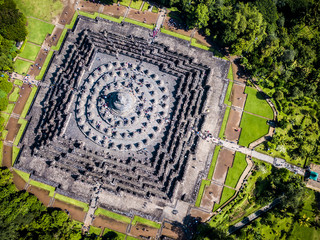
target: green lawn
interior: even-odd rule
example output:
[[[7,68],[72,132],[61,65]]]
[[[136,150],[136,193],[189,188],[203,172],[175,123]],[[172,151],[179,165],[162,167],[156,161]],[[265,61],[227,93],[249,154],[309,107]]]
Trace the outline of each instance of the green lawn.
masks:
[[[26,75],[31,64],[32,66],[32,63],[30,62],[24,61],[20,59],[17,59],[14,64],[15,73],[16,72],[20,74],[25,75]]]
[[[109,20],[114,22],[121,23],[123,19],[123,17],[116,18],[108,15],[100,14],[100,16],[101,18]]]
[[[38,46],[30,43],[28,42],[25,47],[24,50],[18,55],[22,58],[28,59],[33,61],[37,59],[36,58],[41,48],[41,47]]]
[[[227,123],[231,109],[230,107],[227,107],[225,111],[224,117],[223,120],[219,134],[219,138],[222,139],[226,138],[225,137],[225,131]]]
[[[14,87],[14,89],[12,93],[11,93],[9,97],[9,101],[16,102],[18,100],[19,96],[20,88],[18,87]]]
[[[19,153],[20,150],[21,149],[15,146],[13,146],[12,161],[12,165],[13,165]]]
[[[211,164],[209,170],[208,174],[207,179],[211,180],[212,179],[215,167],[218,157],[221,147],[222,146],[216,146],[214,152]]]
[[[41,80],[43,76],[44,75],[49,63],[51,58],[53,54],[53,51],[49,51],[49,52],[42,67],[40,72],[38,76],[35,77],[36,80]]]
[[[8,135],[8,130],[2,130],[1,133],[1,140],[2,140],[6,139],[7,133]]]
[[[126,237],[126,235],[122,233],[111,230],[112,229],[105,228],[103,234],[103,239],[109,239],[124,240]],[[115,235],[116,233],[116,237]]]
[[[14,171],[26,182],[30,181],[29,180],[30,174],[19,170],[14,168]]]
[[[15,85],[22,86],[23,85],[23,81],[21,80],[16,79],[14,82]]]
[[[200,207],[201,201],[203,194],[204,191],[206,186],[209,186],[211,182],[210,180],[202,180],[199,190],[195,204],[196,207]]]
[[[229,80],[234,81],[233,73],[232,69],[232,65],[230,62],[230,65],[227,77]]]
[[[150,4],[146,2],[145,2],[142,8],[142,11],[147,11],[149,8]]]
[[[231,106],[231,104],[232,104],[230,100],[230,96],[232,91],[233,83],[233,81],[229,81],[228,87],[226,93],[224,101],[224,105],[225,104],[229,106]]]
[[[42,189],[46,190],[50,192],[49,195],[51,197],[53,197],[55,189],[55,187],[45,184],[41,182],[36,181],[31,179],[29,183],[29,184]]]
[[[25,118],[27,114],[31,104],[36,93],[37,89],[38,88],[33,86],[30,94],[26,103],[22,112],[20,116],[21,118]]]
[[[3,112],[9,113],[7,114],[11,114],[15,105],[16,104],[11,103],[13,104],[8,104],[7,109]]]
[[[17,134],[13,143],[13,144],[17,146],[18,145],[23,133],[26,126],[28,122],[26,121],[28,120],[23,119],[19,119],[18,122],[18,124],[22,124],[21,125]]]
[[[17,6],[25,15],[26,16],[32,16],[50,22],[52,18],[61,13],[63,9],[63,5],[61,1],[55,0],[14,0],[17,5]]]
[[[128,7],[130,5],[130,1],[132,0],[121,0],[120,3],[120,5]]]
[[[124,21],[130,23],[143,27],[150,29],[152,29],[155,27],[152,25],[144,23],[134,20],[127,18],[126,17]]]
[[[140,223],[148,226],[151,227],[158,229],[162,228],[161,227],[161,224],[138,216],[134,216],[134,218],[132,222],[132,226],[136,225],[137,221],[138,222]]]
[[[96,12],[93,14],[81,11],[78,11],[80,15],[88,17],[92,19],[94,19],[100,14]]]
[[[138,240],[138,238],[133,238],[135,237],[129,236],[127,234],[127,236],[126,240]]]
[[[31,42],[41,45],[43,41],[44,41],[47,34],[51,34],[54,28],[54,25],[32,18],[28,18],[27,21],[28,37],[28,41]]]
[[[228,169],[228,173],[226,178],[225,185],[235,188],[237,184],[240,177],[247,166],[246,157],[246,155],[242,153],[238,152],[235,153],[234,161],[232,167]]]
[[[90,225],[89,234],[94,234],[98,236],[100,236],[102,229],[97,227],[91,226]]]
[[[235,194],[235,190],[225,187],[224,186],[221,197],[219,204],[215,204],[213,210],[214,211],[215,211],[221,206],[225,203]]]
[[[189,41],[191,40],[191,37],[189,36],[187,36],[173,32],[169,30],[167,30],[163,28],[161,28],[161,32],[165,34],[173,36],[184,40]]]
[[[54,198],[67,203],[70,204],[77,206],[81,208],[83,208],[84,211],[87,212],[89,208],[89,205],[86,203],[79,201],[75,199],[70,198],[60,194],[56,193]]]
[[[136,1],[132,0],[130,7],[134,9],[135,9],[139,10],[143,2],[144,1],[138,0],[134,0]]]
[[[9,121],[10,115],[7,114],[3,112],[1,112],[0,115],[3,119],[3,126],[6,126],[8,121]]]
[[[115,213],[101,208],[100,208],[96,209],[96,210],[94,214],[97,215],[103,215],[116,220],[122,222],[124,222],[129,224],[131,222],[131,218],[130,218],[126,216]]]
[[[270,119],[273,119],[273,112],[271,108],[264,98],[263,95],[254,88],[249,87],[247,86],[244,92],[248,94],[244,110]]]
[[[242,116],[241,123],[240,122],[241,132],[239,141],[239,145],[245,146],[249,146],[250,143],[254,141],[267,134],[269,129],[269,127],[266,123],[266,119],[261,118],[244,112]]]
[[[159,9],[157,7],[153,6],[152,11],[154,13],[158,13],[159,11]]]

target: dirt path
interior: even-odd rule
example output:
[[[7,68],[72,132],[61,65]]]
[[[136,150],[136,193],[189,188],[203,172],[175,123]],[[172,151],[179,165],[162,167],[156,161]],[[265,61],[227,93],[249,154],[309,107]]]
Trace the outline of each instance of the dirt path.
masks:
[[[56,199],[55,199],[53,203],[52,207],[59,208],[63,210],[67,210],[69,213],[72,219],[82,222],[84,221],[85,215],[86,214],[83,210],[82,208],[74,206],[75,205],[68,204],[64,202],[60,201]]]
[[[51,199],[51,197],[49,195],[49,191],[47,191],[43,189],[30,185],[29,186],[27,189],[28,192],[33,194],[46,206],[48,206]]]
[[[20,95],[13,110],[13,113],[20,115],[22,112],[24,108],[25,104],[28,99],[32,89],[31,88],[28,84],[23,84],[20,91]]]
[[[8,130],[8,133],[6,137],[6,141],[13,142],[13,141],[17,134],[19,130],[21,125],[19,124],[18,123],[18,119],[16,118],[10,117],[10,118],[7,125],[6,130]]]
[[[98,215],[100,216],[96,216],[92,224],[93,226],[98,227],[106,228],[126,234],[126,230],[128,226],[128,224],[114,220],[115,219],[107,218],[109,217]]]
[[[138,223],[136,225],[131,227],[130,235],[135,236],[133,237],[138,237],[140,239],[146,239],[144,238],[151,239],[156,239],[157,234],[158,230],[159,229],[153,228],[152,228],[148,226]]]
[[[2,166],[4,166],[10,168],[12,167],[12,152],[13,148],[10,146],[4,144],[3,147],[3,155]]]
[[[20,190],[24,190],[27,183],[14,171],[12,171],[13,177],[13,182],[19,191]]]

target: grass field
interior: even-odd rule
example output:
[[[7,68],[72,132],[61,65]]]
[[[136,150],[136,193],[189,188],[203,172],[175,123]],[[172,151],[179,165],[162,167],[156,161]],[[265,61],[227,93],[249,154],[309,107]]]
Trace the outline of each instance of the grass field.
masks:
[[[49,195],[51,197],[53,197],[55,189],[55,187],[39,182],[31,179],[29,183],[29,184],[42,189],[46,190],[50,192]]]
[[[207,179],[211,180],[213,176],[214,171],[216,164],[217,160],[221,147],[222,146],[216,146],[214,152],[211,164],[209,170],[208,174]]]
[[[31,42],[41,45],[43,41],[44,41],[47,34],[52,33],[53,29],[54,29],[54,25],[32,18],[28,18],[27,20],[28,24],[27,26],[28,32],[28,41]]]
[[[15,85],[22,86],[23,85],[23,81],[21,80],[16,79],[14,82]]]
[[[8,104],[7,109],[3,112],[5,112],[9,114],[11,114],[14,108],[15,104],[11,103],[13,104]]]
[[[227,123],[231,109],[230,107],[227,107],[225,112],[222,124],[220,129],[219,136],[220,139],[224,139],[225,137],[225,131]]]
[[[20,88],[18,87],[14,87],[14,89],[12,93],[11,93],[9,97],[9,101],[16,102],[18,100],[19,96]]]
[[[91,226],[90,225],[89,234],[94,234],[98,236],[100,236],[102,229],[97,227]]]
[[[3,126],[6,126],[8,121],[9,121],[10,115],[7,114],[3,112],[1,112],[0,115],[3,119],[4,121],[3,122]]]
[[[63,9],[63,5],[61,1],[55,0],[14,0],[15,4],[16,3],[18,8],[23,12],[25,16],[32,16],[50,22],[53,17],[61,13]]]
[[[248,94],[244,110],[270,119],[273,119],[273,112],[271,108],[264,98],[263,95],[254,88],[248,87],[248,85],[245,89],[245,93],[247,93]]]
[[[230,65],[227,77],[229,80],[234,81],[233,73],[232,69],[232,65],[230,62]]]
[[[157,228],[155,229],[160,229],[161,225],[161,224],[155,222],[144,218],[138,216],[134,216],[134,218],[132,222],[132,226],[136,225],[137,221],[138,222],[142,224],[146,225],[150,227]]]
[[[24,108],[20,116],[21,118],[25,118],[27,114],[33,99],[36,93],[37,89],[37,87],[32,87],[32,89],[27,101],[25,104]]]
[[[150,5],[149,3],[145,2],[142,8],[142,11],[147,11],[149,9]]]
[[[152,11],[154,13],[158,13],[159,11],[159,9],[157,7],[153,6]]]
[[[230,168],[228,169],[228,173],[226,178],[225,185],[235,188],[237,184],[240,177],[245,169],[247,165],[246,159],[246,155],[236,151],[232,168]]]
[[[219,204],[215,204],[213,210],[214,211],[215,211],[221,206],[225,203],[235,194],[235,190],[225,187],[224,186],[221,197]]]
[[[42,67],[40,72],[38,76],[35,77],[36,80],[41,80],[47,68],[51,58],[53,54],[53,51],[49,51],[49,52]]]
[[[230,96],[232,91],[233,83],[233,81],[230,81],[228,85],[228,86],[225,97],[224,101],[224,105],[225,104],[229,106],[231,106],[231,104],[232,104],[230,100]]]
[[[250,143],[254,141],[267,134],[269,129],[269,127],[266,123],[266,119],[261,118],[244,112],[241,120],[240,127],[242,128],[239,141],[239,145],[245,146],[249,146]]]
[[[24,50],[18,55],[22,58],[28,59],[33,61],[37,59],[36,58],[41,48],[41,47],[38,46],[30,43],[28,42],[25,47]]]
[[[89,205],[86,203],[79,201],[75,199],[70,198],[60,194],[56,193],[54,198],[67,203],[72,205],[79,206],[77,207],[83,208],[84,211],[87,212],[89,208]]]
[[[191,40],[191,37],[176,33],[169,30],[167,30],[163,28],[161,28],[161,32],[165,34],[173,36],[184,40],[189,41]]]
[[[13,144],[17,146],[18,145],[22,135],[26,126],[28,122],[28,121],[23,119],[19,119],[18,122],[18,124],[22,124],[21,125],[17,134],[13,143]]]
[[[7,133],[8,135],[8,130],[2,130],[1,133],[1,140],[2,140],[6,139]]]
[[[126,237],[126,235],[122,233],[111,230],[112,229],[105,228],[103,234],[103,239],[109,239],[124,240]],[[116,237],[115,235],[116,233]]]
[[[14,168],[14,171],[26,182],[30,181],[29,180],[30,174],[19,170]]]
[[[201,201],[203,194],[204,191],[206,186],[209,186],[211,182],[210,180],[202,180],[199,190],[195,204],[196,207],[200,207]]]
[[[130,5],[130,1],[132,0],[122,0],[118,3],[120,3],[120,5],[128,7]]]
[[[132,0],[130,7],[131,8],[138,10],[139,10],[143,2],[144,1],[139,0],[133,1],[135,0]]]
[[[88,17],[92,19],[94,19],[100,14],[96,12],[93,14],[81,11],[78,11],[80,15]]]
[[[152,29],[155,27],[152,25],[144,23],[134,20],[127,18],[126,17],[124,21],[130,23],[143,27],[150,29]]]
[[[100,208],[96,209],[96,210],[94,214],[97,215],[103,215],[116,220],[122,222],[128,223],[128,225],[131,221],[131,218],[109,211],[101,208]]]
[[[101,18],[109,20],[114,22],[121,23],[123,19],[123,17],[116,18],[108,15],[100,14],[100,16]]]
[[[31,62],[27,62],[20,59],[17,59],[14,64],[15,73],[16,72],[20,74],[25,75],[26,75],[31,64],[32,66],[32,63]]]
[[[135,238],[131,236],[127,236],[126,240],[138,240],[138,238]]]
[[[13,165],[19,153],[20,150],[21,149],[15,146],[13,146],[12,159],[12,165]]]

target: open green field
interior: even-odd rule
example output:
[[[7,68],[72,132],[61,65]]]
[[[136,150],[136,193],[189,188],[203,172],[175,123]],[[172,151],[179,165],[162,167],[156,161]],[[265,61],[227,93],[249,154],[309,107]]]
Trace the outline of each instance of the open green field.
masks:
[[[90,225],[89,234],[94,234],[98,236],[100,236],[100,235],[102,231],[102,229],[97,227],[91,226]]]
[[[25,118],[27,114],[31,104],[36,93],[37,89],[37,87],[32,87],[32,89],[27,101],[22,112],[20,116],[21,118]]]
[[[266,119],[261,118],[244,112],[241,120],[240,127],[242,128],[239,141],[239,145],[245,146],[249,146],[250,143],[254,141],[267,134],[269,129],[269,127],[266,123]]]
[[[28,18],[27,21],[28,37],[28,41],[31,42],[41,45],[43,41],[44,41],[47,34],[51,34],[54,28],[54,25],[48,23],[32,18]]]
[[[225,131],[227,123],[231,109],[230,107],[226,107],[226,108],[222,124],[220,129],[219,136],[220,139],[224,139],[225,137]]]
[[[86,203],[79,201],[75,199],[70,198],[66,196],[56,193],[54,197],[54,198],[67,203],[73,205],[77,206],[81,208],[83,208],[84,211],[87,212],[89,208],[89,205]]]
[[[61,1],[57,0],[14,0],[21,12],[23,12],[25,16],[29,17],[30,16],[44,20],[50,22],[52,18],[61,13],[63,9],[63,5]]]
[[[17,59],[14,64],[15,73],[16,72],[20,74],[25,75],[26,75],[28,71],[29,67],[33,64],[30,62],[24,61],[20,59]]]
[[[222,146],[216,146],[214,152],[211,164],[209,170],[208,174],[207,179],[210,180],[212,179],[213,175],[217,160],[221,147]]]
[[[109,239],[124,240],[126,237],[126,235],[122,233],[111,230],[112,229],[105,228],[103,234],[103,239]]]
[[[195,204],[196,207],[200,207],[201,201],[203,194],[204,191],[206,186],[208,186],[212,183],[211,182],[210,180],[202,180],[199,190]]]
[[[14,89],[12,93],[11,93],[9,97],[9,101],[16,102],[18,100],[19,96],[20,88],[18,87],[14,87]]]
[[[19,153],[20,150],[21,149],[15,146],[13,146],[12,150],[13,148],[12,157],[12,165],[13,165]]]
[[[143,2],[144,1],[138,0],[134,0],[136,1],[132,0],[130,7],[131,8],[138,10],[139,10]]]
[[[126,17],[124,21],[130,23],[143,27],[150,29],[152,29],[155,27],[152,25],[148,24],[137,21],[132,19],[127,18]]]
[[[245,89],[245,93],[247,93],[248,94],[244,110],[270,119],[273,119],[273,112],[271,108],[267,102],[266,101],[262,93],[258,92],[255,88],[249,87],[247,86]]]
[[[16,79],[14,82],[15,85],[22,86],[23,85],[23,81],[21,80]]]
[[[160,229],[161,225],[161,224],[155,222],[144,218],[138,216],[134,216],[134,218],[132,222],[132,226],[135,226],[138,221],[140,223],[148,226],[151,227],[158,229]]]
[[[49,51],[49,52],[42,67],[40,72],[38,76],[35,77],[36,80],[41,80],[43,76],[44,75],[49,63],[51,58],[52,58],[53,52],[54,51]]]
[[[147,11],[149,8],[150,4],[146,2],[144,2],[144,4],[142,8],[142,11]]]
[[[35,45],[28,42],[27,43],[24,49],[19,56],[22,58],[28,59],[33,61],[37,59],[36,58],[41,48],[40,46]]]
[[[189,36],[187,36],[173,32],[169,30],[167,30],[163,28],[161,28],[161,32],[165,34],[173,36],[184,40],[189,41],[191,40],[191,37]]]
[[[15,104],[11,103],[9,105],[8,103],[7,109],[3,112],[9,113],[7,114],[11,114],[14,108]]]
[[[103,215],[116,220],[122,222],[124,222],[129,224],[131,222],[131,218],[130,218],[126,216],[115,213],[101,208],[100,208],[96,209],[96,210],[94,214],[97,215]]]
[[[130,1],[132,0],[122,0],[118,3],[120,3],[120,5],[128,7],[130,5]]]
[[[235,190],[225,187],[224,186],[221,197],[219,204],[215,204],[213,210],[214,211],[215,211],[221,206],[227,202],[230,198],[234,196],[235,192]]]
[[[236,152],[235,155],[233,165],[232,167],[228,169],[228,173],[226,178],[225,185],[235,188],[237,184],[240,177],[247,166],[246,157],[246,155],[242,153],[238,152]]]
[[[29,180],[30,174],[19,170],[14,168],[14,171],[26,182],[30,181]]]
[[[18,124],[22,124],[21,125],[17,134],[13,143],[13,144],[17,146],[18,145],[23,133],[26,126],[28,122],[27,120],[19,118],[21,119],[18,120]]]
[[[53,197],[55,189],[55,187],[45,184],[41,182],[36,181],[31,179],[29,183],[29,184],[42,189],[46,190],[50,192],[49,196],[52,197]]]

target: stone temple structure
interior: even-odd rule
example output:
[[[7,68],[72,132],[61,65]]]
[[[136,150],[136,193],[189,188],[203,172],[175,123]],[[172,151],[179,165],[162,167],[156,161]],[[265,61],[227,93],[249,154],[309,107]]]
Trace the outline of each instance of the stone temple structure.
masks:
[[[199,188],[201,179],[206,176],[212,159],[214,144],[198,132],[218,135],[225,110],[223,103],[228,82],[226,77],[230,64],[226,61],[213,57],[212,53],[189,46],[189,42],[160,33],[153,42],[150,30],[127,23],[119,24],[98,18],[94,20],[83,17],[79,17],[73,29],[69,30],[60,51],[55,53],[40,87],[28,117],[30,121],[21,143],[22,150],[15,164],[16,168],[31,173],[31,178],[55,187],[58,193],[89,203],[93,193],[100,189],[98,206],[127,215],[136,214],[157,221],[166,218],[171,220],[182,221],[195,201]]]

